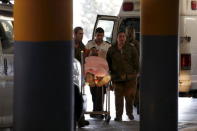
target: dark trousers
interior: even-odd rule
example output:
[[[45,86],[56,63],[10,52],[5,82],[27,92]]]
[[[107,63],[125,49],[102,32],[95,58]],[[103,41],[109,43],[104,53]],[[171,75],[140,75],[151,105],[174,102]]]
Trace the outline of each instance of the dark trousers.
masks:
[[[135,96],[134,106],[136,106],[137,110],[137,114],[139,114],[139,105],[140,99],[139,101],[140,92],[139,88],[140,86],[140,82],[139,84],[140,80],[140,77],[138,77],[137,80],[137,88]]]
[[[126,105],[126,114],[129,116],[133,114],[133,104],[136,91],[136,79],[132,80],[124,82],[113,82],[113,84],[115,88],[115,99],[116,113],[116,117],[122,117],[124,105],[124,99],[125,97]]]
[[[90,91],[92,95],[93,109],[93,111],[103,111],[103,107],[104,97],[105,91],[105,87],[98,87],[94,86],[96,87],[90,87]]]

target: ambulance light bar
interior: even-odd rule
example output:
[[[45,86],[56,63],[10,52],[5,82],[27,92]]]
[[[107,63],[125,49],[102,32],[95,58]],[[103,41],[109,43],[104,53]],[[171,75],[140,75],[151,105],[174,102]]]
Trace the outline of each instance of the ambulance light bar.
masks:
[[[192,0],[191,3],[191,9],[193,10],[197,10],[197,0]]]
[[[134,6],[133,2],[124,2],[123,5],[123,9],[122,7],[123,11],[133,11],[134,10]]]
[[[191,70],[191,54],[181,54],[181,69],[184,70]]]

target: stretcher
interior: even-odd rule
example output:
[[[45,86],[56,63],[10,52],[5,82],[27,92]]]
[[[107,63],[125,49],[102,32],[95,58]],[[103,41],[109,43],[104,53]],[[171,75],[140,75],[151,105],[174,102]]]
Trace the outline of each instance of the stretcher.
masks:
[[[101,108],[104,110],[100,111],[85,111],[84,114],[88,114],[92,115],[90,114],[99,115],[104,115],[105,122],[106,124],[109,123],[111,118],[110,113],[110,83],[108,83],[105,89],[106,91],[106,96],[104,93],[104,88],[102,88],[102,105],[106,108]],[[83,89],[83,96],[85,93],[85,89]],[[105,102],[104,101],[103,99],[105,98]],[[95,87],[91,87],[89,88],[93,88]],[[105,105],[103,104],[105,103]],[[105,96],[107,97],[104,97]]]
[[[82,66],[82,85],[81,92],[83,96],[86,95],[85,90],[85,82],[88,83],[89,83],[90,88],[94,88],[94,86],[95,86],[99,87],[97,88],[104,87],[106,88],[102,88],[102,111],[85,111],[84,114],[104,115],[104,124],[108,124],[109,123],[111,118],[110,113],[110,94],[111,78],[108,74],[108,66],[106,60],[102,60],[103,58],[93,56],[88,58],[85,60],[89,60],[89,62],[84,64],[84,62],[83,57],[82,58],[81,56],[82,63],[81,62]],[[83,52],[81,52],[81,55],[82,57],[83,55]],[[93,62],[92,60],[93,58]],[[105,105],[103,104],[105,103]],[[105,92],[107,93],[104,93]],[[105,102],[104,101],[105,99]]]

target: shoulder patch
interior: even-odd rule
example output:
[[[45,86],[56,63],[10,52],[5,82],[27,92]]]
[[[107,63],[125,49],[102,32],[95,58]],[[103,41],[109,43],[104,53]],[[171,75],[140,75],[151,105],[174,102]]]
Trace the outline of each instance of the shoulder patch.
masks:
[[[88,43],[93,41],[94,40],[89,40]]]
[[[106,41],[104,42],[110,44],[112,44],[110,42]]]
[[[131,43],[128,44],[131,46],[135,46],[135,44]]]

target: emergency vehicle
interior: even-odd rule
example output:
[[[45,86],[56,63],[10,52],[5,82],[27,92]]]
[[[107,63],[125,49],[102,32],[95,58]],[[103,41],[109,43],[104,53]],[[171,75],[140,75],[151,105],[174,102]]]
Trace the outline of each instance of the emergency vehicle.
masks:
[[[186,92],[193,95],[195,97],[197,97],[197,0],[181,0],[180,3],[180,11],[179,30],[180,42],[179,46],[180,50],[180,66],[179,85],[179,91],[182,92]]]
[[[0,7],[0,128],[12,128],[13,126],[13,90],[14,84],[13,80],[14,70],[13,71],[14,60],[13,51],[14,53],[13,42],[14,44],[13,36],[14,38],[13,31],[13,23],[12,25],[13,19],[13,5],[11,4],[2,4],[1,2]]]
[[[179,35],[180,39],[179,44],[179,78],[179,91],[181,95],[183,93],[190,94],[194,97],[197,97],[197,0],[180,0],[180,6],[179,27]],[[94,28],[94,32],[97,27],[102,27],[105,31],[105,36],[104,40],[108,41],[110,43],[116,43],[117,33],[119,30],[123,30],[128,26],[132,26],[135,28],[136,34],[136,38],[139,42],[140,40],[140,0],[123,0],[123,2],[119,12],[118,16],[97,15],[97,19]],[[94,33],[93,31],[93,35],[94,37]]]

